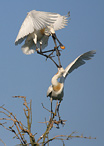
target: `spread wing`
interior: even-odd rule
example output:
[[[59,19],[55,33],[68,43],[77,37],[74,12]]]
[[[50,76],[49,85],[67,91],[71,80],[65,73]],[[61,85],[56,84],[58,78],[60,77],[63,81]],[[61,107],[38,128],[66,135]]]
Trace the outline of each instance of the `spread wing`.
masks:
[[[71,63],[66,67],[65,72],[63,75],[64,78],[66,78],[66,76],[70,73],[75,69],[76,69],[80,66],[84,64],[85,64],[86,59],[87,60],[90,60],[94,55],[96,52],[97,51],[93,50],[88,52],[87,52],[83,54],[78,57]]]
[[[56,20],[53,25],[55,31],[63,28],[66,26],[67,26],[68,20],[69,15],[65,16],[61,16],[60,14],[56,14],[57,16]]]
[[[19,31],[19,32],[15,41],[15,45],[19,45],[18,44],[22,43],[22,42],[26,37],[28,35],[31,33],[33,33],[35,29],[37,31],[42,29],[51,24],[53,24],[54,20],[55,22],[56,20],[57,15],[55,13],[45,12],[33,10],[29,12],[26,17]]]

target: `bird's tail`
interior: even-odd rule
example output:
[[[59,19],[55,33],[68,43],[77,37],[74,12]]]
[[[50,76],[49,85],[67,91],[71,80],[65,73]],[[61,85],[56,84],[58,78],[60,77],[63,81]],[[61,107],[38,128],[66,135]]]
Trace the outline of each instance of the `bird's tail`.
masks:
[[[26,43],[25,41],[25,43],[21,48],[23,53],[27,55],[33,54],[35,52],[36,48],[35,44],[31,41],[31,42]]]

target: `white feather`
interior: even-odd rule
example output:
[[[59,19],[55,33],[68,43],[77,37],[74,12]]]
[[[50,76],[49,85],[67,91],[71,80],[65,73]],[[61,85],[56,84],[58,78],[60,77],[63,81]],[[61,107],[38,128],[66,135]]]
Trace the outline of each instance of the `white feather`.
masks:
[[[64,82],[68,74],[70,73],[75,69],[84,64],[85,64],[85,61],[91,59],[91,57],[93,57],[96,52],[97,51],[93,50],[88,52],[87,52],[83,54],[78,57],[71,63],[67,66],[65,70],[61,67],[62,68],[58,68],[58,73],[53,76],[51,81],[52,85],[50,86],[49,87],[47,92],[47,96],[48,96],[54,100],[58,99],[59,100],[61,101],[63,99],[64,93]],[[60,80],[58,83],[58,78],[60,78]],[[60,85],[60,89],[59,87],[58,85]],[[57,89],[54,88],[56,87]]]
[[[58,16],[56,20],[53,24],[53,27],[55,31],[63,28],[67,25],[68,21],[66,16],[62,16],[59,14],[56,15]]]
[[[45,12],[38,11],[34,10],[30,11],[27,15],[27,16],[24,21],[20,29],[16,39],[15,41],[15,45],[17,45],[21,43],[25,38],[25,37],[31,33],[35,32],[33,31],[35,30],[37,31],[43,29],[41,28],[45,28],[45,27],[50,25],[53,24],[54,21],[56,21],[57,15],[55,13]]]
[[[86,63],[85,61],[88,60],[92,59],[90,58],[93,57],[96,52],[97,51],[93,50],[88,52],[87,52],[79,56],[71,63],[65,68],[65,71],[62,77],[60,78],[60,82],[63,82],[69,73],[70,73],[75,69],[76,69],[80,66]]]
[[[16,39],[15,41],[15,45],[21,44],[25,39],[25,43],[22,47],[22,49],[25,54],[29,54],[34,53],[34,52],[33,48],[30,47],[34,45],[29,43],[33,43],[33,39],[34,40],[34,44],[36,45],[40,44],[40,40],[41,41],[45,44],[43,46],[42,44],[42,49],[43,49],[47,46],[48,42],[48,38],[47,38],[47,43],[42,40],[45,40],[46,38],[44,39],[42,39],[46,36],[49,37],[52,34],[50,33],[55,33],[55,30],[61,29],[65,27],[67,23],[67,19],[68,15],[67,17],[65,16],[61,16],[60,14],[48,12],[45,12],[33,10],[29,12],[26,17],[20,29]],[[43,29],[45,29],[42,35],[41,31]],[[40,49],[40,46],[39,47]]]

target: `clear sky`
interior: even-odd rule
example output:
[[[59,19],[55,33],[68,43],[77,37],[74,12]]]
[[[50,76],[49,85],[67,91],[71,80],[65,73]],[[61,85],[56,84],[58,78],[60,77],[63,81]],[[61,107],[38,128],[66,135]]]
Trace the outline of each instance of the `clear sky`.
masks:
[[[57,129],[52,129],[50,133],[50,138],[56,135],[63,134],[72,134],[70,133],[76,130],[78,135],[97,137],[97,140],[77,139],[72,139],[68,141],[65,141],[66,146],[100,146],[104,145],[104,64],[103,66],[104,60],[104,0],[43,0],[21,0],[16,1],[12,0],[8,1],[4,0],[0,2],[0,105],[5,104],[5,107],[15,114],[16,114],[17,118],[25,124],[25,120],[22,109],[23,108],[21,99],[13,99],[12,96],[17,95],[22,95],[27,97],[28,103],[32,98],[32,107],[33,117],[32,132],[37,133],[36,139],[43,134],[46,128],[44,124],[40,124],[37,122],[44,122],[45,116],[48,121],[50,115],[47,111],[42,108],[41,103],[44,103],[44,106],[50,109],[50,100],[46,98],[46,94],[48,87],[51,83],[51,79],[53,75],[58,71],[54,64],[50,60],[46,61],[44,57],[40,56],[36,53],[32,55],[28,56],[24,55],[21,50],[21,45],[15,46],[14,43],[20,27],[28,12],[34,9],[36,10],[43,11],[60,13],[62,15],[66,15],[69,10],[70,12],[71,18],[70,22],[66,28],[56,32],[58,37],[61,41],[66,47],[66,49],[62,51],[61,62],[64,68],[72,61],[78,56],[83,53],[92,50],[96,50],[96,54],[94,58],[86,63],[86,64],[75,70],[67,77],[65,84],[65,91],[64,99],[61,104],[60,112],[62,119],[67,120],[66,124],[63,128],[62,125],[59,130]],[[19,140],[13,139],[12,140],[13,134],[0,127],[0,138],[9,146],[13,146],[19,143]],[[50,146],[62,145],[62,142],[56,141],[50,142]],[[50,38],[48,47],[45,49],[53,49],[53,43],[52,38]],[[3,145],[0,141],[0,146],[4,146]],[[55,104],[55,100],[53,103]]]

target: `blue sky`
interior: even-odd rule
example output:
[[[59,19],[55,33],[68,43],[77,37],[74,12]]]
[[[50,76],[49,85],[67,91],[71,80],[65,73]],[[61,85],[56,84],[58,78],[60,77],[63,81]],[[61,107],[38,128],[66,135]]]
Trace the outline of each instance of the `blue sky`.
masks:
[[[16,114],[17,118],[25,124],[25,119],[23,115],[22,106],[22,101],[19,99],[13,99],[12,96],[18,95],[22,95],[27,97],[28,103],[32,98],[32,107],[33,117],[32,132],[37,133],[36,139],[43,134],[46,128],[44,124],[39,124],[38,122],[43,122],[46,116],[48,121],[50,114],[42,108],[41,103],[44,103],[45,107],[50,108],[50,100],[46,98],[46,94],[48,87],[51,83],[51,79],[53,75],[58,71],[54,64],[50,60],[46,61],[44,57],[35,54],[28,56],[24,55],[21,50],[21,45],[15,46],[14,43],[20,27],[28,12],[34,9],[36,10],[43,11],[60,13],[62,15],[66,15],[69,10],[70,12],[71,18],[70,22],[66,28],[56,32],[57,36],[66,47],[66,49],[62,51],[61,62],[64,68],[79,55],[90,50],[96,50],[96,54],[94,58],[76,70],[71,73],[67,78],[65,85],[65,91],[64,99],[61,104],[60,109],[61,118],[67,120],[66,125],[58,130],[59,129],[52,129],[50,133],[50,138],[56,135],[63,134],[72,134],[70,133],[76,130],[78,135],[97,137],[97,140],[77,139],[72,139],[68,141],[65,141],[66,146],[93,146],[104,145],[104,88],[104,68],[103,66],[104,60],[104,1],[102,0],[59,0],[53,0],[51,1],[47,0],[41,1],[43,0],[31,0],[13,1],[15,0],[8,1],[4,0],[0,2],[0,68],[0,105],[5,104],[5,107],[15,114]],[[13,134],[0,127],[0,138],[9,146],[13,146],[19,143],[19,141],[13,138],[12,140]],[[50,143],[50,146],[62,145],[62,143],[56,140]],[[50,38],[48,47],[45,49],[53,49],[53,40]],[[0,146],[4,145],[0,143]],[[55,104],[55,100],[53,103]]]

